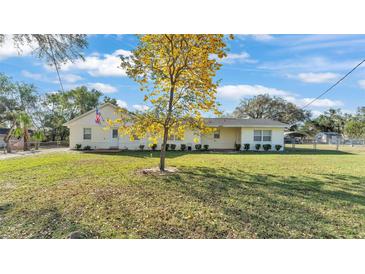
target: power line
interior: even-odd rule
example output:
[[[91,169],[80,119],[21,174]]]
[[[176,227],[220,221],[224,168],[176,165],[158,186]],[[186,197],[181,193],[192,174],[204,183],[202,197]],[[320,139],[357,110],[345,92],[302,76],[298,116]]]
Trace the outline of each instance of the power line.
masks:
[[[307,107],[320,98],[327,93],[342,81],[348,76],[362,64],[365,62],[365,58],[345,75],[341,78],[329,88],[322,93],[311,101],[302,107],[303,109]]]

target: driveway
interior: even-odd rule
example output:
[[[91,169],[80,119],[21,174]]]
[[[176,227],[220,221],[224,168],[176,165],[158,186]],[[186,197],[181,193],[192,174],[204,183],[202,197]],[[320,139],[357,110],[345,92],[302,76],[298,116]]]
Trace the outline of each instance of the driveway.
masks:
[[[4,160],[12,158],[20,157],[24,157],[28,156],[45,154],[59,152],[63,152],[70,151],[70,149],[68,148],[52,148],[50,149],[43,149],[35,151],[36,150],[26,151],[22,151],[4,154],[3,152],[0,152],[0,160]]]

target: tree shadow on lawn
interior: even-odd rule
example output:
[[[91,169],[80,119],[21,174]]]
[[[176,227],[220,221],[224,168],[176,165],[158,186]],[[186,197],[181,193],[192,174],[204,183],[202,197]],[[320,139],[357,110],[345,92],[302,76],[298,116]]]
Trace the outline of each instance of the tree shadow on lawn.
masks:
[[[0,238],[8,238],[12,239],[17,238],[23,238],[26,234],[26,238],[37,239],[66,238],[71,233],[76,231],[80,233],[81,238],[94,238],[98,236],[98,234],[87,228],[82,226],[74,221],[69,220],[63,216],[59,209],[55,205],[34,210],[23,209],[18,212],[16,218],[11,218],[8,220],[12,223],[8,223],[6,216],[6,212],[0,209],[0,218],[3,219],[3,226],[12,228],[12,231],[16,231],[17,235],[10,234],[9,236],[5,231],[5,235],[0,235]],[[14,207],[13,203],[12,205],[6,204],[7,209]],[[17,223],[13,223],[15,219]]]
[[[338,190],[330,190],[324,185],[328,182],[326,177],[320,180],[318,178],[289,176],[285,177],[268,174],[262,175],[246,173],[240,170],[233,171],[225,168],[215,169],[204,167],[198,167],[194,168],[184,167],[182,173],[169,176],[163,179],[167,182],[166,189],[171,184],[175,184],[176,188],[184,194],[209,206],[219,209],[230,221],[235,231],[240,231],[243,227],[247,227],[254,237],[261,238],[317,238],[360,237],[359,233],[364,235],[361,225],[365,220],[360,218],[365,212],[364,207],[354,211],[353,206],[357,205],[361,207],[365,206],[365,197],[360,195]],[[336,214],[330,215],[323,213],[327,210],[345,210],[349,209],[349,215],[358,217],[357,229],[352,227],[353,224],[348,224],[346,220],[335,218]],[[331,179],[352,182],[356,185],[364,178],[359,177],[342,175]],[[349,189],[358,192],[357,188],[351,189],[351,183]],[[365,189],[363,184],[361,190]],[[236,236],[240,237],[240,232]]]

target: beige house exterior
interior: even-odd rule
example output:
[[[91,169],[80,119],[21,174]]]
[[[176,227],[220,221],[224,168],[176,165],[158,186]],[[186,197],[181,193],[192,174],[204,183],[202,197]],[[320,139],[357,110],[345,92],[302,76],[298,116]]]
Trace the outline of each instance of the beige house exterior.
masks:
[[[255,144],[271,144],[274,151],[276,145],[281,145],[283,150],[284,144],[284,130],[287,125],[280,122],[266,119],[247,119],[225,118],[206,118],[206,125],[217,130],[210,134],[203,134],[187,130],[183,140],[169,139],[168,144],[176,144],[179,150],[182,143],[194,150],[195,148],[194,138],[198,140],[198,144],[205,145],[209,145],[209,149],[234,149],[236,144],[241,144],[243,149],[243,144],[250,144],[250,150],[255,150]],[[75,148],[78,143],[83,147],[89,146],[93,149],[121,149],[138,150],[140,145],[144,145],[147,149],[149,142],[147,139],[135,140],[131,141],[129,136],[122,136],[118,135],[117,128],[111,129],[105,129],[106,125],[103,121],[99,124],[95,123],[96,110],[94,109],[64,124],[70,129],[70,148]],[[118,118],[117,107],[109,103],[100,106],[98,109],[104,119],[110,119],[114,120]],[[156,148],[160,150],[160,142]]]

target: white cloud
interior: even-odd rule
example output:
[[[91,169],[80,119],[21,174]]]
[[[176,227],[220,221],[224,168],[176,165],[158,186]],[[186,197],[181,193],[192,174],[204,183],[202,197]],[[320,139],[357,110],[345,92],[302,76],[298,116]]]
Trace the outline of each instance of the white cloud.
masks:
[[[93,88],[100,91],[104,93],[114,93],[118,91],[117,88],[111,85],[97,82],[98,83],[90,83],[86,84],[87,87],[92,88]]]
[[[250,58],[250,55],[246,52],[242,52],[240,53],[230,53],[226,55],[228,56],[224,58],[220,61],[223,63],[231,64],[236,62],[251,63],[257,63],[257,61]]]
[[[86,57],[85,56],[85,61],[77,60],[73,63],[69,62],[63,65],[61,69],[64,71],[78,70],[85,71],[91,75],[95,77],[122,76],[127,76],[124,70],[120,68],[121,61],[119,56],[122,55],[126,56],[130,56],[132,52],[120,49],[110,54],[105,54],[101,55],[98,53],[94,53]]]
[[[322,111],[314,110],[313,110],[311,111],[313,118],[316,118],[322,114],[324,113]]]
[[[63,80],[68,83],[73,83],[77,82],[81,80],[82,80],[84,79],[80,76],[75,74],[64,74],[62,75],[61,73],[61,80]]]
[[[1,43],[0,50],[0,60],[1,60],[12,57],[21,56],[25,56],[30,55],[33,50],[32,46],[31,46],[27,44],[20,47],[22,48],[18,49],[19,48],[15,47],[13,42],[11,38],[11,36],[8,37],[7,36],[2,44]]]
[[[23,77],[24,75],[24,77],[39,81],[46,81],[46,79],[43,74],[37,73],[33,73],[26,70],[22,70],[21,73]]]
[[[242,98],[240,97],[251,96],[255,96],[261,94],[268,94],[274,96],[286,96],[291,94],[289,92],[273,88],[271,88],[259,85],[227,85],[218,88],[218,96],[222,98],[225,98],[235,100]]]
[[[333,60],[320,56],[314,57],[296,58],[283,60],[272,62],[266,62],[259,65],[258,68],[266,70],[281,71],[290,71],[291,74],[293,71],[312,72],[335,71],[339,71],[348,70],[354,67],[358,62],[358,60],[342,60],[344,61]]]
[[[119,107],[123,108],[127,108],[128,106],[127,102],[126,102],[122,100],[117,100],[117,103]]]
[[[358,83],[360,87],[360,88],[365,89],[365,80],[359,80]]]
[[[270,41],[275,39],[274,36],[267,34],[255,34],[257,35],[252,35],[253,38],[258,41]]]
[[[60,82],[59,81],[55,76],[54,78],[48,77],[44,74],[40,73],[34,73],[26,70],[22,70],[21,72],[22,76],[29,78],[33,80],[45,82],[49,83],[53,83],[57,84]],[[77,75],[73,74],[61,74],[61,81],[67,84],[72,84],[79,81],[83,79],[83,78]]]
[[[322,107],[326,108],[333,107],[338,107],[343,105],[342,101],[338,100],[322,99],[318,99],[309,105],[312,107]],[[284,96],[283,98],[288,101],[293,103],[299,106],[300,107],[304,107],[302,106],[306,105],[314,100],[314,98],[298,98],[291,96]]]
[[[268,94],[272,96],[279,96],[286,100],[295,104],[302,107],[312,101],[315,98],[299,98],[297,94],[290,92],[274,88],[267,87],[259,85],[227,85],[218,88],[218,97],[222,99],[227,99],[236,101],[245,97],[250,97],[264,94]],[[338,107],[343,105],[343,102],[338,100],[331,100],[326,98],[324,99],[318,99],[309,106],[314,107],[322,107],[326,108],[333,107]]]
[[[303,82],[310,83],[321,83],[330,82],[334,80],[339,78],[339,74],[327,72],[325,73],[317,73],[310,72],[306,73],[300,73],[295,77],[297,78]]]
[[[136,104],[132,106],[134,107],[133,108],[138,111],[145,111],[149,109],[149,107],[145,105],[140,105]]]

